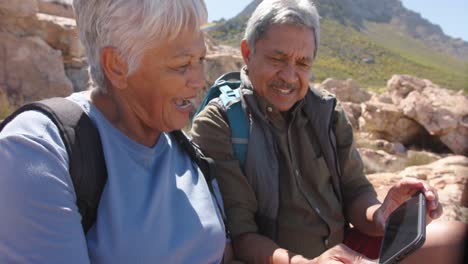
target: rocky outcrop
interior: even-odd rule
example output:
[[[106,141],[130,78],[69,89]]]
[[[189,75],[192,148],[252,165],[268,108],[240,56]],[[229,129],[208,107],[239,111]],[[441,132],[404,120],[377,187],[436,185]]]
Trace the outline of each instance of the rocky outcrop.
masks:
[[[65,74],[62,59],[61,52],[53,49],[49,46],[39,37],[18,37],[10,33],[0,33],[0,68],[0,89],[3,89],[13,102],[29,101],[42,99],[48,96],[65,96],[69,94],[73,91],[72,84]]]
[[[419,124],[413,120],[405,116],[401,110],[396,106],[392,104],[387,104],[379,102],[368,102],[362,105],[362,114],[359,120],[359,125],[360,129],[371,133],[377,138],[385,139],[392,142],[400,142],[406,145],[410,144],[418,137],[424,133],[424,128]]]
[[[28,17],[33,15],[37,13],[39,9],[37,0],[23,0],[19,1],[5,0],[0,0],[0,16],[23,17]]]
[[[62,17],[69,18],[74,18],[74,16],[72,6],[72,0],[38,0],[38,4],[39,12],[46,14]]]
[[[441,219],[463,221],[468,224],[468,210],[466,201],[462,199],[468,180],[468,158],[464,156],[450,156],[426,165],[420,166],[414,166],[408,167],[402,171],[397,173],[384,173],[368,174],[367,177],[376,189],[382,201],[389,188],[398,181],[406,177],[412,177],[424,180],[437,189],[440,201],[444,207],[444,213]]]
[[[2,41],[0,43],[0,88],[8,97],[11,104],[16,105],[26,102],[53,96],[65,96],[76,90],[84,90],[89,79],[86,69],[87,67],[83,48],[77,36],[75,20],[65,13],[52,11],[52,6],[71,11],[71,0],[30,0],[12,1],[0,0],[0,32]]]
[[[410,118],[423,126],[429,134],[436,137],[455,153],[464,155],[468,155],[468,97],[460,93],[456,93],[439,87],[427,80],[422,80],[409,76],[394,75],[388,82],[388,93],[390,93],[393,101],[406,117]]]
[[[221,45],[217,44],[215,40],[206,34],[205,37],[207,52],[205,67],[205,76],[207,87],[213,84],[216,79],[221,75],[227,72],[234,71],[239,71],[244,64],[239,49],[236,49],[229,46]]]
[[[349,79],[345,81],[335,80],[337,79],[328,78],[319,85],[318,88],[325,89],[331,92],[336,95],[339,100],[345,102],[358,103],[362,103],[368,101],[371,97],[370,93],[360,88],[357,82],[352,79]]]
[[[243,65],[243,61],[239,49],[236,49],[229,46],[221,45],[217,44],[215,40],[209,36],[210,35],[205,34],[205,38],[207,53],[205,60],[205,78],[206,84],[204,89],[198,96],[197,100],[197,104],[201,103],[203,99],[207,89],[213,84],[218,77],[225,73],[233,71],[240,71]]]
[[[0,19],[2,32],[3,31],[9,32],[18,36],[37,36],[44,40],[49,45],[53,48],[61,51],[63,56],[68,57],[84,57],[84,50],[77,35],[76,28],[76,23],[74,19],[61,17],[39,13],[34,14],[34,15],[26,17],[4,17]]]

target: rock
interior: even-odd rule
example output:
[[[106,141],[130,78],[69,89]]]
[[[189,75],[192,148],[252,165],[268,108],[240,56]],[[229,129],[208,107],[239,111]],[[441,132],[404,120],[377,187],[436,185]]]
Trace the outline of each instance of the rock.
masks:
[[[358,129],[359,127],[359,122],[358,120],[361,115],[361,106],[358,104],[353,103],[349,102],[342,102],[340,103],[350,122],[352,124],[353,128]]]
[[[91,79],[89,75],[88,65],[85,57],[81,58],[74,58],[71,60],[67,60],[64,62],[66,74],[68,78],[72,81],[74,90],[75,92],[87,90],[89,87],[89,83]]]
[[[379,139],[376,140],[369,138],[361,136],[362,134],[363,133],[358,133],[355,137],[355,142],[357,147],[360,148],[365,148],[377,150],[382,150],[388,153],[393,155],[397,155],[401,156],[406,155],[406,149],[402,143],[398,142],[390,142],[385,140]]]
[[[415,90],[418,91],[422,90],[426,86],[425,82],[415,77],[407,75],[394,75],[387,83],[387,91],[389,92],[392,99],[393,103],[398,104],[402,98],[404,98],[411,92]]]
[[[468,209],[463,199],[464,197],[462,193],[466,192],[466,188],[468,180],[468,158],[463,156],[451,156],[423,166],[415,166],[409,167],[398,173],[382,173],[368,174],[366,176],[373,185],[378,194],[379,200],[383,200],[390,187],[405,177],[413,177],[428,181],[432,186],[436,188],[439,196],[439,200],[444,207],[444,211],[441,220],[459,220],[468,223]]]
[[[207,51],[206,61],[205,66],[205,76],[207,87],[210,87],[218,77],[225,73],[233,71],[240,71],[243,65],[244,65],[240,50],[229,46],[222,45],[218,45],[215,40],[211,37],[205,33],[205,40]]]
[[[360,103],[368,101],[371,97],[371,94],[361,89],[358,84],[354,80],[350,79],[343,81],[337,80],[329,78],[320,84],[318,88],[324,89],[336,95],[338,99],[343,102],[347,102]]]
[[[444,205],[452,205],[461,206],[465,205],[463,194],[468,181],[468,158],[464,156],[449,156],[451,157],[444,158],[430,164],[422,166],[409,167],[399,173],[399,177],[414,177],[426,180],[438,190],[439,198]],[[468,219],[468,217],[464,219],[465,223]],[[455,215],[460,215],[456,213],[452,213]]]
[[[456,93],[439,87],[426,80],[421,80],[413,77],[396,75],[390,80],[388,89],[392,95],[392,99],[403,112],[403,114],[422,125],[430,135],[438,137],[450,150],[457,154],[468,155],[468,97],[462,94]]]
[[[65,75],[62,59],[61,52],[51,48],[41,39],[37,37],[29,37],[19,38],[9,33],[4,33],[0,32],[0,59],[0,86],[9,97],[19,101],[23,100],[27,102],[54,96],[67,96],[73,91],[71,82]]]
[[[4,16],[21,17],[27,17],[32,16],[37,13],[39,9],[37,0],[0,0],[0,16],[6,15]]]
[[[359,120],[359,126],[361,130],[371,133],[377,138],[384,139],[393,142],[400,142],[406,145],[409,144],[419,136],[424,133],[423,127],[414,121],[404,116],[402,112],[395,106],[391,104],[387,104],[373,101],[371,102],[362,103],[362,114]]]
[[[376,150],[364,148],[357,149],[361,155],[364,165],[364,169],[365,173],[395,172],[404,168],[404,160],[400,157],[393,155],[381,150]]]
[[[373,64],[375,63],[375,59],[372,57],[365,57],[367,58],[363,58],[362,61],[363,62],[367,64]]]
[[[74,15],[72,5],[72,0],[38,0],[38,2],[39,12],[42,13],[57,16],[69,18],[74,18]]]
[[[84,49],[77,35],[76,24],[74,19],[65,18],[38,13],[30,17],[21,18],[13,17],[6,17],[0,18],[0,20],[3,30],[21,37],[24,36],[38,36],[48,43],[49,45],[55,49],[61,50],[64,56],[69,57],[80,57],[84,56]]]
[[[436,154],[431,152],[425,151],[412,150],[408,150],[406,153],[406,159],[405,166],[413,166],[424,165],[435,162],[436,161],[442,158],[442,156]]]

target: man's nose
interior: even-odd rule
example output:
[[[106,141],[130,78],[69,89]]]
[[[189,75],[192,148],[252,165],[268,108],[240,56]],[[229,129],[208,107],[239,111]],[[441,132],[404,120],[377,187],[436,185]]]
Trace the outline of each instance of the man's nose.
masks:
[[[294,65],[288,64],[280,70],[279,75],[279,76],[284,82],[289,83],[295,83],[297,82],[299,78],[295,68]]]

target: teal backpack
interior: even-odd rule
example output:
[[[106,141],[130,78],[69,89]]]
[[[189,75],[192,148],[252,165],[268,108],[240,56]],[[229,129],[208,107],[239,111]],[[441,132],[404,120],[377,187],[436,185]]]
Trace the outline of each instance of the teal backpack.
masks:
[[[248,142],[250,123],[246,112],[242,105],[241,98],[240,83],[241,85],[240,76],[240,72],[230,72],[219,77],[209,89],[204,99],[195,114],[195,118],[199,114],[212,99],[219,98],[225,110],[229,125],[231,129],[231,136],[234,153],[243,168],[245,163]]]

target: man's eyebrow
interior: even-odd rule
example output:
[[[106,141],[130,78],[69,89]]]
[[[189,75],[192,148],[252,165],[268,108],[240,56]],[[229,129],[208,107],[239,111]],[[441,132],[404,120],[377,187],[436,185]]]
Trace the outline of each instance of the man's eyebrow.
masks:
[[[305,56],[298,59],[301,61],[305,61],[303,62],[311,63],[313,61],[313,57],[311,56]],[[278,55],[284,57],[289,57],[287,56],[289,55],[284,52],[280,50],[276,50],[276,49],[271,52],[275,54],[273,55]]]
[[[309,63],[313,62],[313,57],[310,56],[306,56],[301,58],[298,60],[303,61]]]
[[[288,55],[284,52],[280,50],[275,50],[277,49],[273,50],[273,52],[275,55],[286,56]]]

